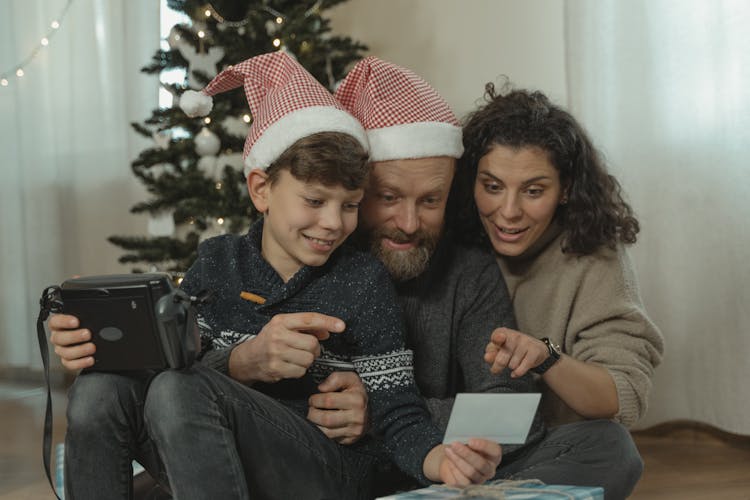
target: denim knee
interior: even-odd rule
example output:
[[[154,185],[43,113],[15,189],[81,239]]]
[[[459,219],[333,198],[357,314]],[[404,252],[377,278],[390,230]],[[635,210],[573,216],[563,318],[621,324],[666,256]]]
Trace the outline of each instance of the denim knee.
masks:
[[[167,439],[173,434],[178,436],[182,434],[182,426],[191,422],[195,417],[194,409],[205,408],[204,393],[198,375],[192,371],[167,370],[158,374],[151,382],[146,398],[144,414],[146,424],[150,432],[162,436]]]
[[[613,473],[604,478],[606,482],[605,489],[608,498],[626,498],[632,491],[642,475],[644,463],[629,431],[619,423],[607,420],[588,421],[589,438],[597,442],[597,453],[599,460],[609,465]]]
[[[129,421],[134,413],[138,412],[142,403],[143,381],[138,379],[111,373],[97,372],[92,372],[78,375],[69,391],[67,410],[68,431],[101,435],[102,430],[109,430],[113,424],[121,424]]]
[[[612,436],[612,443],[613,455],[619,458],[618,466],[621,468],[623,488],[630,493],[639,480],[642,474],[644,466],[644,462],[630,433],[624,426],[610,421],[613,427],[610,431]]]

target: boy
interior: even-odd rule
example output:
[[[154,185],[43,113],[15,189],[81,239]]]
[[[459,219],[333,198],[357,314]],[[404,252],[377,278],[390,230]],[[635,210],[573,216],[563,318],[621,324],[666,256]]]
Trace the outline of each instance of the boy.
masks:
[[[248,498],[252,491],[253,498],[368,498],[369,479],[372,462],[366,438],[353,446],[337,445],[306,419],[309,397],[317,391],[317,385],[335,370],[356,370],[368,389],[372,425],[399,467],[422,482],[439,481],[460,485],[489,479],[500,459],[500,445],[481,440],[445,447],[414,387],[410,353],[402,345],[400,316],[387,272],[372,258],[341,244],[356,226],[357,212],[367,174],[366,138],[360,125],[298,64],[281,51],[249,59],[222,72],[198,95],[188,93],[180,104],[192,114],[211,109],[207,96],[244,85],[254,120],[245,145],[245,170],[251,200],[264,217],[243,236],[228,235],[205,241],[181,286],[190,294],[210,288],[214,301],[198,308],[204,346],[202,361],[189,370],[163,372],[136,390],[119,389],[117,404],[95,404],[85,381],[127,376],[91,373],[79,377],[70,395],[68,444],[75,457],[65,463],[75,468],[71,481],[85,483],[88,468],[97,468],[93,481],[111,459],[98,462],[77,443],[102,441],[101,426],[89,425],[91,420],[113,422],[111,407],[127,407],[128,418],[111,425],[120,443],[109,448],[122,465],[129,456],[143,456],[159,476],[162,463],[175,498]],[[102,497],[91,484],[80,485],[80,496]],[[143,404],[143,416],[121,403]],[[85,412],[97,412],[92,420]],[[154,444],[161,460],[154,456]]]

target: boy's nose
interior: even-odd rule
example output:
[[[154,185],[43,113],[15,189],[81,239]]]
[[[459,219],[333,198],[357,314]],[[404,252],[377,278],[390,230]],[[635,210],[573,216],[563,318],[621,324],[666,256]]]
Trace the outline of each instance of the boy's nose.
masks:
[[[332,207],[322,210],[321,215],[319,222],[320,226],[330,231],[335,231],[340,230],[343,225],[341,211]]]

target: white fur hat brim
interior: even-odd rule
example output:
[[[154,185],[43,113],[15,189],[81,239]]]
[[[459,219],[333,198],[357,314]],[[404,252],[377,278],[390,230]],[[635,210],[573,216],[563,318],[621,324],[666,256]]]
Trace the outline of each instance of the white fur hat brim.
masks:
[[[338,132],[350,135],[360,142],[364,149],[369,151],[367,134],[361,124],[351,115],[345,111],[331,106],[311,106],[296,110],[283,116],[266,128],[251,147],[244,161],[244,172],[246,176],[253,169],[266,169],[288,148],[300,139],[319,132]]]
[[[408,159],[443,156],[458,158],[463,154],[462,133],[461,128],[448,123],[438,122],[417,122],[396,125],[388,127],[371,129],[367,130],[367,135],[370,147],[370,160],[374,162],[401,159]]]

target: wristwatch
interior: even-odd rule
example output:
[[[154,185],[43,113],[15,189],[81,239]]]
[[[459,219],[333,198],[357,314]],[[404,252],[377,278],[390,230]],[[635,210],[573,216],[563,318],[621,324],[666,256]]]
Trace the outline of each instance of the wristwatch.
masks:
[[[539,339],[544,342],[548,349],[549,355],[542,363],[535,367],[530,370],[537,374],[542,375],[553,365],[560,359],[562,353],[560,347],[550,341],[550,339],[545,337],[546,338]]]

